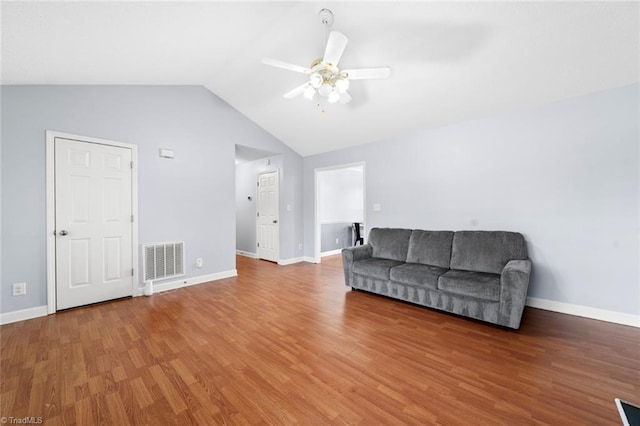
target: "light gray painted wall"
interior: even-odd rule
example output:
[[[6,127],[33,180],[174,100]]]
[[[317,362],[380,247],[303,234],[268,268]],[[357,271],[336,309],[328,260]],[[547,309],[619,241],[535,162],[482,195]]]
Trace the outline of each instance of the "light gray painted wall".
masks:
[[[323,171],[317,174],[320,206],[319,211],[319,217],[320,223],[343,222],[363,222],[364,195],[363,170],[363,166]]]
[[[46,305],[45,198],[45,130],[51,130],[137,144],[139,157],[139,221],[140,243],[178,239],[186,241],[187,278],[235,269],[235,143],[281,153],[284,168],[282,200],[293,208],[282,215],[281,258],[286,259],[301,255],[296,246],[302,239],[301,157],[203,87],[195,86],[1,86],[2,117],[1,226],[2,264],[0,313]],[[27,281],[27,296],[11,297],[11,283]],[[162,147],[175,150],[175,160],[160,159],[157,150]],[[204,257],[204,268],[195,269],[195,257]]]
[[[321,224],[321,253],[323,253],[352,246],[353,244],[352,222],[344,222],[342,223],[333,223]],[[336,243],[336,238],[339,241]]]
[[[630,85],[521,111],[420,132],[411,135],[304,158],[304,207],[306,256],[313,256],[313,193],[314,169],[352,162],[366,161],[367,227],[395,227],[460,230],[466,229],[505,230],[522,232],[526,238],[534,269],[529,295],[534,297],[630,314],[640,314],[639,215],[639,152],[640,84]],[[372,211],[372,203],[381,203],[381,212]]]
[[[236,165],[236,249],[244,252],[257,254],[256,220],[257,198],[257,177],[259,173],[278,171],[282,174],[282,156],[278,155],[250,162],[247,162]],[[280,205],[280,213],[286,212],[286,202],[283,209]],[[253,199],[251,201],[247,200],[249,196]]]

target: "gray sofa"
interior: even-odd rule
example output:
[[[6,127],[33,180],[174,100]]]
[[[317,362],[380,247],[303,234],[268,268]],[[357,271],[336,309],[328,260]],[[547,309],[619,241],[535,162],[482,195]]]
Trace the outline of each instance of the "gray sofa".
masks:
[[[519,328],[526,299],[532,265],[527,253],[524,237],[519,233],[499,231],[432,231],[401,229],[375,228],[371,230],[367,245],[345,248],[342,255],[346,286],[375,293],[516,329]]]

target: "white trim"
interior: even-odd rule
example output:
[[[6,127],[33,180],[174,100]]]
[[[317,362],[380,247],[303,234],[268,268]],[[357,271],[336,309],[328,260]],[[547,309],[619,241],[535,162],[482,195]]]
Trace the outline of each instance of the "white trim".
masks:
[[[284,266],[302,262],[305,261],[303,257],[295,257],[297,258],[292,258],[281,260],[283,259],[279,259],[277,263],[278,263],[278,265]]]
[[[531,297],[527,297],[526,305],[530,307],[562,313],[571,315],[625,325],[636,327],[640,327],[640,315],[634,315],[585,306],[572,304],[550,300]]]
[[[205,283],[209,282],[237,276],[237,269],[230,270],[188,278],[188,279],[177,280],[163,283],[154,282],[153,289],[154,294],[157,293]],[[135,296],[139,296],[143,295],[144,287],[140,288],[137,288]]]
[[[317,264],[321,263],[321,262],[320,258],[317,258],[309,256],[305,256],[304,258],[303,256],[303,261],[305,262]]]
[[[240,250],[236,250],[236,254],[242,256],[254,259],[257,259],[257,253],[253,253]]]
[[[54,132],[46,131],[46,207],[46,235],[47,295],[47,313],[52,314],[56,312],[56,276],[55,272],[56,268],[55,263],[55,235],[53,234],[55,230],[55,149],[54,142],[55,136]]]
[[[321,172],[345,169],[356,167],[362,167],[363,175],[363,221],[366,230],[367,223],[366,214],[367,210],[366,191],[366,164],[363,160],[362,162],[357,162],[318,168],[314,169],[314,233],[314,240],[313,263],[321,263],[321,224],[319,220],[319,208],[318,173]]]
[[[131,295],[135,297],[138,287],[139,266],[138,261],[139,222],[138,203],[138,165],[137,146],[133,144],[71,134],[54,131],[46,130],[45,134],[46,146],[46,230],[47,242],[46,246],[47,252],[47,314],[56,313],[56,285],[55,260],[55,139],[60,138],[124,148],[131,150],[131,159],[133,163],[131,186],[132,184],[132,213],[134,220],[132,226],[132,266],[133,270],[132,291]]]
[[[331,221],[323,221],[319,224],[322,225],[343,224],[351,224],[355,222],[362,222],[362,220],[360,219],[355,219],[351,220],[347,220]]]
[[[334,255],[341,254],[342,253],[342,249],[337,249],[335,250],[324,252],[321,253],[321,257],[325,257]]]
[[[47,305],[15,311],[0,314],[0,325],[8,324],[16,322],[28,320],[40,317],[48,316],[48,309]]]

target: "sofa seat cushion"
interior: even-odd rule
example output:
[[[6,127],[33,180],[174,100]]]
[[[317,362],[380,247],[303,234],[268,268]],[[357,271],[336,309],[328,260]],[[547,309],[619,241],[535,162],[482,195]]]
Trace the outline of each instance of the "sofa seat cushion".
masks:
[[[438,278],[438,289],[444,292],[476,298],[489,301],[500,301],[500,275],[488,273],[454,270],[450,270]]]
[[[438,283],[438,278],[445,273],[447,269],[435,266],[419,264],[417,263],[405,263],[391,269],[390,278],[393,281],[405,284],[425,287],[436,290]]]
[[[353,273],[361,275],[386,280],[390,280],[390,273],[391,269],[399,265],[403,264],[403,262],[395,260],[371,257],[373,258],[364,259],[353,263]]]

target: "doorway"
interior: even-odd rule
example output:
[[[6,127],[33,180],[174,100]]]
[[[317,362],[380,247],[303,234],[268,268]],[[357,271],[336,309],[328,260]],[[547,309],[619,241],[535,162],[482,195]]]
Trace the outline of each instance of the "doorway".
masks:
[[[344,248],[354,245],[354,224],[359,227],[363,235],[365,235],[365,163],[355,163],[331,167],[316,169],[315,174],[314,255],[314,262],[320,263],[322,257],[326,255],[338,254]]]
[[[236,203],[236,254],[255,259],[259,258],[258,207],[259,199],[258,188],[258,179],[261,174],[278,172],[278,198],[281,190],[282,166],[283,160],[281,154],[241,145],[236,145],[236,177],[235,181]],[[279,254],[272,254],[268,257],[278,262]],[[281,206],[278,200],[277,206],[279,213]],[[279,250],[280,244],[279,235],[277,243]]]
[[[136,146],[99,139],[47,131],[47,206],[48,314],[60,310],[133,295],[137,284],[137,197]]]

